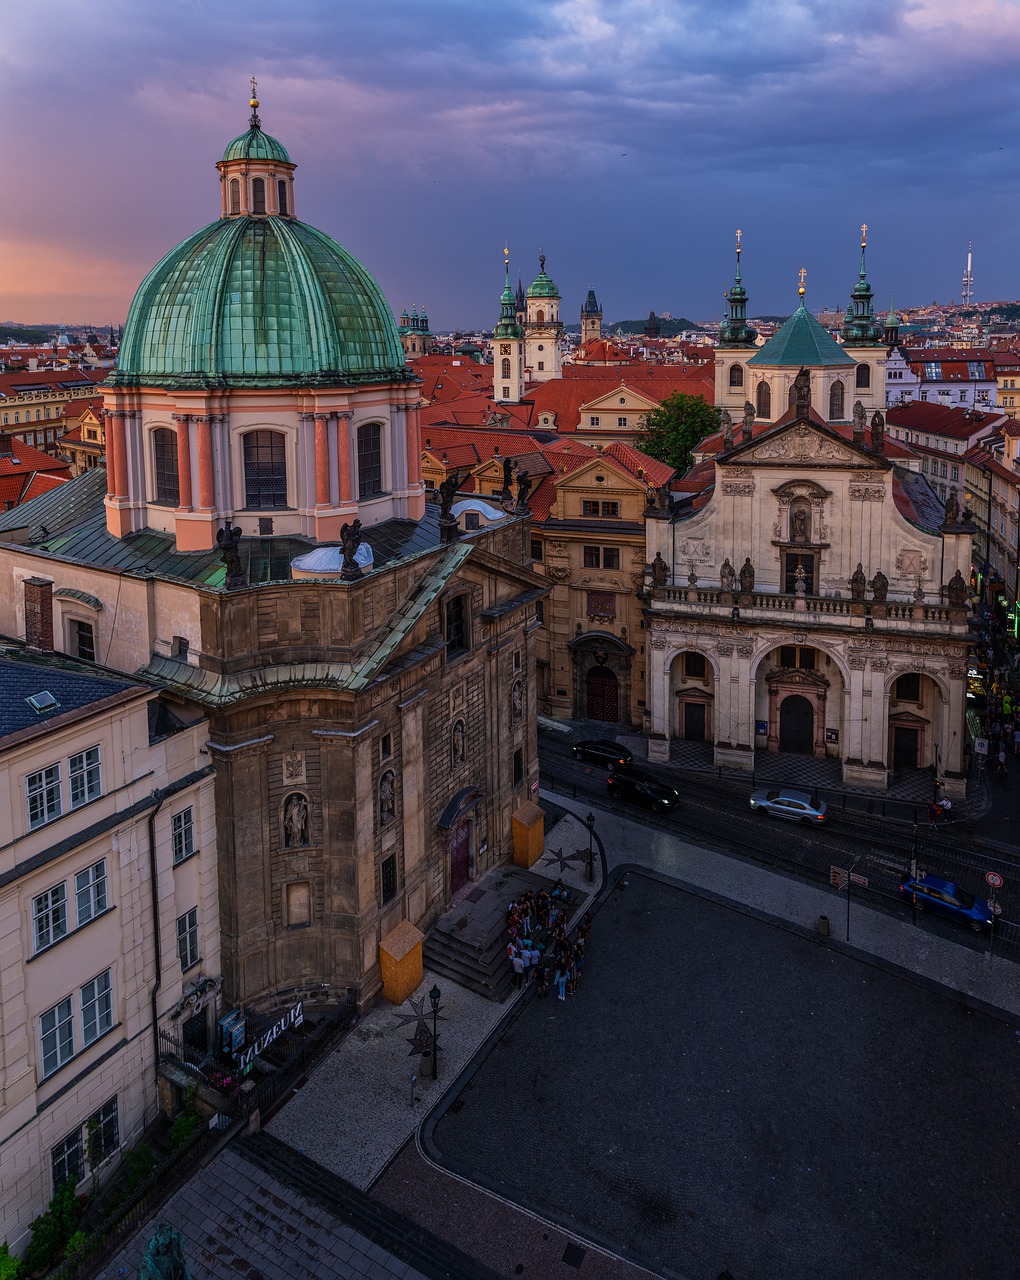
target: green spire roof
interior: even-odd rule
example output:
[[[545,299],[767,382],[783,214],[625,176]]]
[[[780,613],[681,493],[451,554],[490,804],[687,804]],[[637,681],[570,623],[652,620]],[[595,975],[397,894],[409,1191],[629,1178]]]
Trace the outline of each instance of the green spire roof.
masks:
[[[857,362],[834,340],[802,303],[770,340],[747,361],[747,365],[764,366],[841,366],[852,365]]]
[[[250,159],[282,162],[288,164],[293,163],[286,149],[277,139],[263,132],[260,127],[254,126],[231,141],[225,149],[222,160],[227,161],[242,159]]]
[[[151,270],[136,293],[125,325],[114,382],[165,385],[196,379],[223,385],[282,385],[312,381],[345,382],[377,381],[409,378],[392,313],[375,280],[350,254],[326,234],[295,219],[243,216],[217,220],[178,245]]]

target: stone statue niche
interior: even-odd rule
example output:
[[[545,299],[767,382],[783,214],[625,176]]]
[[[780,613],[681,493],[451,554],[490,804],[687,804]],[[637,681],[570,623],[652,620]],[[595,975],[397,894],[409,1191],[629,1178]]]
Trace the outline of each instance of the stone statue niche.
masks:
[[[309,845],[309,808],[307,798],[301,792],[294,792],[287,796],[283,808],[284,844],[286,848],[298,848]]]
[[[809,507],[803,503],[799,503],[791,507],[790,516],[790,541],[796,543],[809,543],[811,539],[811,515]]]

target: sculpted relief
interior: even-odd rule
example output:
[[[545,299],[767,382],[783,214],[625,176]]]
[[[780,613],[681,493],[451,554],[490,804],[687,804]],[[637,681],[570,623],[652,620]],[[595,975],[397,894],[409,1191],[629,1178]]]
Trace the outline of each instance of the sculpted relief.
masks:
[[[803,463],[852,463],[855,459],[850,450],[835,441],[824,438],[813,430],[804,422],[777,437],[764,442],[751,452],[751,458],[758,462],[776,460]]]

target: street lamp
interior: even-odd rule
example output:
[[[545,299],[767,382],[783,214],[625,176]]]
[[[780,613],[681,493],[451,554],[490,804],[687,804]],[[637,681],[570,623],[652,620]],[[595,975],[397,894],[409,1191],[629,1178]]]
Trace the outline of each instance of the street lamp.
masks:
[[[438,1056],[437,1023],[439,1004],[441,996],[441,991],[435,984],[429,993],[433,1015],[433,1040],[432,1063],[432,1080],[438,1080]]]
[[[593,849],[593,836],[595,823],[596,819],[594,814],[590,812],[586,816],[585,821],[588,831],[588,854],[586,866],[586,878],[589,883],[594,882]]]

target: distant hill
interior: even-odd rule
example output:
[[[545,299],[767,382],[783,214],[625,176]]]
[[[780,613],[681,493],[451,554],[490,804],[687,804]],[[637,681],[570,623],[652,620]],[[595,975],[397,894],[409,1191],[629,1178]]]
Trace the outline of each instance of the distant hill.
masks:
[[[670,338],[679,336],[683,332],[703,332],[699,325],[684,317],[668,320],[657,317],[660,330],[660,336]],[[647,318],[639,320],[629,321],[619,321],[603,326],[603,332],[607,334],[614,334],[619,331],[624,334],[643,335]]]
[[[773,323],[777,325],[783,324],[789,317],[788,315],[758,315],[751,318],[751,323],[758,322]]]
[[[53,336],[52,332],[44,329],[0,324],[0,342],[15,341],[33,345],[38,345],[49,341]]]

